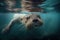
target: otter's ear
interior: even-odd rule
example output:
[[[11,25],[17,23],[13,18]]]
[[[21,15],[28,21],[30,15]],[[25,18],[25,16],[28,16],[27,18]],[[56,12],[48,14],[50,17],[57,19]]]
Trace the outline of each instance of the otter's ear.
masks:
[[[26,20],[30,19],[30,16],[25,18],[28,19]]]

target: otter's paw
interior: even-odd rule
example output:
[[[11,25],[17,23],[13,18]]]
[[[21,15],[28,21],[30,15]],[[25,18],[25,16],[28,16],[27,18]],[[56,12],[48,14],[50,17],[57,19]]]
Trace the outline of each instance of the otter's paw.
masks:
[[[10,31],[9,28],[4,28],[1,33],[8,33]]]

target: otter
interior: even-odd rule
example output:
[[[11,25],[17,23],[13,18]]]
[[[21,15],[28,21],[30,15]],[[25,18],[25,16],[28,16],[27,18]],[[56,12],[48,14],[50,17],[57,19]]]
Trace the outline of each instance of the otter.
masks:
[[[13,18],[10,22],[2,31],[2,33],[7,32],[11,29],[12,25],[17,22],[24,24],[24,26],[25,26],[27,30],[29,30],[36,27],[40,27],[43,23],[43,22],[40,16],[36,14],[15,14],[20,16],[18,16]],[[29,16],[26,16],[27,15]]]

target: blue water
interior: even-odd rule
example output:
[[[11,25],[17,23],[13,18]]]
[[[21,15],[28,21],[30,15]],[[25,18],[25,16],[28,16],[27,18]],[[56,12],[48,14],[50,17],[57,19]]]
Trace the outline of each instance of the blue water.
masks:
[[[60,1],[56,0],[47,0],[43,5],[39,5],[42,6],[44,8],[45,8],[46,13],[42,13],[38,14],[40,15],[42,19],[44,24],[40,27],[36,29],[30,30],[32,31],[27,31],[24,26],[24,25],[17,23],[14,25],[13,26],[8,34],[1,34],[1,30],[5,27],[6,27],[9,22],[10,22],[13,17],[14,14],[10,13],[0,13],[0,40],[2,39],[3,40],[11,40],[18,39],[16,40],[20,39],[25,40],[23,39],[30,38],[42,38],[46,36],[55,35],[60,35],[60,12],[59,14],[60,10],[59,12],[56,11],[58,10],[53,7],[52,6],[60,2]],[[59,7],[56,8],[60,9],[60,5]],[[47,9],[47,7],[48,7],[48,8]],[[51,7],[52,7],[52,8],[51,9]]]
[[[60,14],[59,13],[55,11],[51,11],[51,12],[44,13],[40,13],[40,15],[42,19],[44,24],[40,27],[36,29],[34,29],[30,31],[25,31],[27,30],[23,27],[25,26],[21,24],[17,24],[17,22],[11,29],[10,33],[6,34],[2,35],[4,34],[0,34],[0,38],[2,38],[3,40],[6,39],[7,40],[14,37],[20,37],[22,39],[28,37],[40,38],[44,38],[42,37],[54,34],[57,34],[60,27],[59,28],[60,17],[59,19],[60,15],[59,17]],[[8,14],[0,14],[0,31],[8,24],[13,17],[14,14],[10,14],[12,13]],[[4,38],[5,39],[3,39],[3,38]]]

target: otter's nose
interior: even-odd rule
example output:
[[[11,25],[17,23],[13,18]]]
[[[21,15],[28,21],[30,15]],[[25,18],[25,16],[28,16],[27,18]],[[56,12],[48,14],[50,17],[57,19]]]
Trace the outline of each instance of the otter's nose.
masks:
[[[39,22],[38,19],[34,19],[33,22],[35,23]]]

